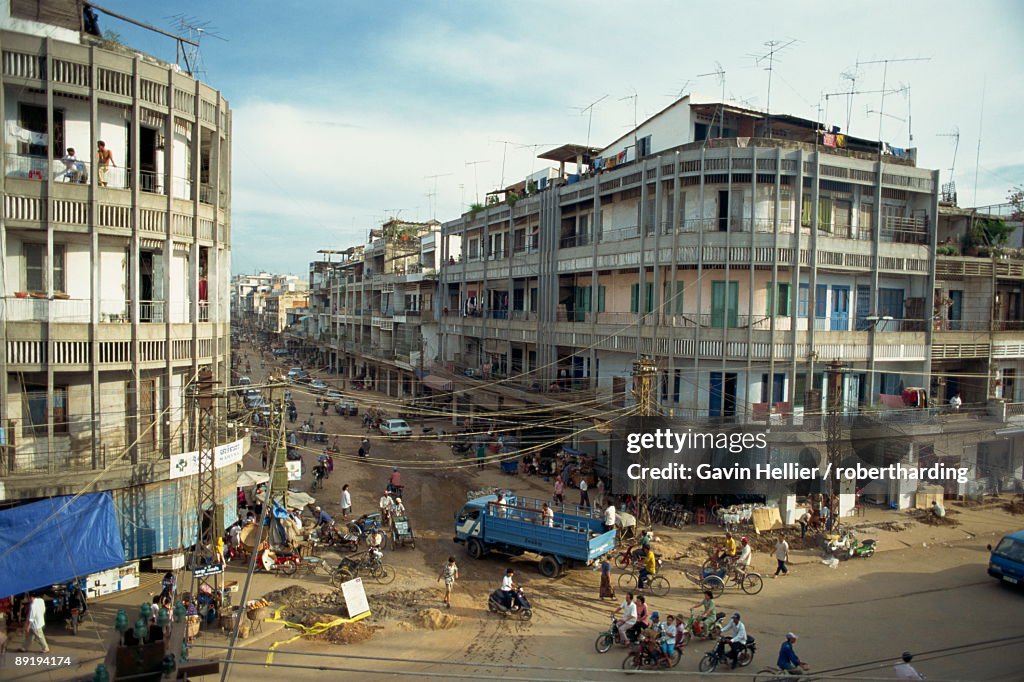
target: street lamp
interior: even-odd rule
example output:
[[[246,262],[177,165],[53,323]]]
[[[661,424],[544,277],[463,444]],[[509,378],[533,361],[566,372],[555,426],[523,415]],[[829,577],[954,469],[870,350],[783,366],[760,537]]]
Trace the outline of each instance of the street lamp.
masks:
[[[863,319],[870,324],[867,330],[869,334],[868,379],[868,396],[869,406],[874,404],[875,388],[875,333],[880,322],[893,320],[893,317],[889,315],[880,316],[876,314],[872,314],[864,317]]]

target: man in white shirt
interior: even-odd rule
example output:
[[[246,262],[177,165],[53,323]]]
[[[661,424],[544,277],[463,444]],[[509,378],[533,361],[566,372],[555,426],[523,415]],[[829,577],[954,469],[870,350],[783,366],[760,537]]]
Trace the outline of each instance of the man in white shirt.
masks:
[[[742,536],[740,550],[736,562],[736,567],[741,574],[745,574],[749,568],[752,558],[752,550],[749,544],[748,538]]]
[[[746,644],[747,638],[747,633],[739,613],[734,613],[731,620],[721,631],[722,641],[720,645],[726,643],[730,644],[730,649],[728,655],[732,663],[732,668],[735,668],[737,664],[737,656],[741,647]]]
[[[621,640],[624,644],[628,643],[628,631],[637,623],[637,607],[634,601],[634,596],[632,592],[626,594],[626,600],[616,609],[613,615],[617,614],[621,611],[623,615],[618,627]]]
[[[913,656],[909,651],[902,654],[902,662],[898,663],[894,666],[894,671],[896,675],[897,679],[906,680],[923,680],[926,678],[914,668],[911,664]]]
[[[514,569],[508,568],[502,580],[500,591],[502,599],[506,608],[510,609],[513,607],[515,586],[513,578],[514,578]]]
[[[616,527],[616,509],[613,504],[609,504],[604,510],[603,519],[605,530],[614,530]]]
[[[581,478],[579,486],[580,494],[580,500],[579,505],[582,507],[589,507],[590,505],[588,490],[589,488],[588,484],[586,480]]]
[[[26,651],[30,648],[33,638],[38,640],[41,644],[43,653],[49,653],[49,648],[44,634],[45,620],[45,603],[43,599],[37,596],[31,596],[28,617],[25,626],[25,641],[21,651]]]
[[[962,400],[959,393],[957,393],[950,399],[949,403],[951,407],[954,411],[958,411],[962,404]]]
[[[788,573],[787,563],[789,558],[789,546],[784,537],[780,537],[775,546],[775,553],[778,565],[776,571],[772,577],[776,577],[781,574],[786,576]]]
[[[506,507],[507,503],[502,493],[498,493],[497,498],[495,502],[495,507],[494,514],[499,517],[504,518],[507,516],[507,509]]]
[[[391,497],[386,490],[378,502],[382,517],[382,522],[386,522],[390,515],[393,508],[393,503]]]

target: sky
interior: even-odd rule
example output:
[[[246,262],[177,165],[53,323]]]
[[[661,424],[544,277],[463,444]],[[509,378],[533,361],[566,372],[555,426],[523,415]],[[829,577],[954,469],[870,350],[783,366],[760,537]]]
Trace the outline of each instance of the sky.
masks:
[[[339,0],[166,0],[103,0],[102,6],[188,38],[178,21],[203,28],[198,76],[224,94],[233,110],[232,259],[234,273],[266,271],[305,275],[318,249],[337,249],[367,242],[368,231],[394,215],[407,220],[452,220],[485,194],[547,166],[536,154],[565,143],[605,145],[688,92],[720,98],[723,87],[727,98],[763,110],[768,102],[767,43],[787,45],[774,56],[769,110],[825,121],[860,137],[882,138],[896,146],[919,148],[918,166],[942,169],[942,181],[955,180],[961,207],[1004,203],[1010,187],[1024,183],[1024,157],[1018,131],[1024,86],[1024,2],[987,0],[968,3],[937,0],[766,3],[741,0],[718,4],[656,0],[625,3],[597,1]],[[176,61],[176,41],[100,14],[101,28],[116,32],[123,43],[167,61]],[[886,89],[905,89],[885,97],[883,116],[878,116],[884,75]],[[854,90],[867,94],[824,96]]]

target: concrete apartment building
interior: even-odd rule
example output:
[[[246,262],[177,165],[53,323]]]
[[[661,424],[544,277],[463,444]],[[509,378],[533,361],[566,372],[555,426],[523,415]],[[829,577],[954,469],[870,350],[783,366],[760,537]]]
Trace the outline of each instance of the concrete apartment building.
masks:
[[[2,421],[0,501],[79,493],[82,482],[104,473],[89,490],[113,490],[130,553],[136,556],[179,544],[180,520],[162,516],[185,505],[189,466],[175,470],[176,459],[190,447],[185,387],[206,367],[223,386],[229,381],[229,326],[231,111],[223,95],[174,66],[98,36],[95,13],[78,1],[0,2],[0,34],[3,126],[0,238],[0,377],[0,413]],[[97,142],[104,141],[113,163],[98,162]]]
[[[419,380],[425,376],[424,367],[432,364],[438,353],[436,279],[441,264],[439,244],[440,222],[416,223],[394,219],[371,231],[369,243],[341,252],[321,252],[327,258],[310,263],[310,294],[309,317],[302,336],[309,342],[308,349],[315,357],[315,363],[362,385],[370,385],[392,396],[412,396],[419,392]],[[296,335],[291,343],[301,343]]]
[[[480,385],[475,378],[508,380],[481,389],[571,412],[572,403],[609,395],[617,405],[630,405],[631,365],[640,354],[652,357],[658,365],[657,401],[663,414],[701,420],[769,423],[778,427],[774,446],[793,452],[824,444],[820,417],[829,401],[825,364],[840,359],[848,368],[841,381],[841,410],[849,416],[900,403],[902,391],[919,386],[941,404],[962,390],[964,401],[985,412],[992,401],[995,424],[1021,411],[1018,376],[1024,355],[1019,294],[1024,264],[1019,252],[992,258],[937,253],[938,240],[963,242],[966,226],[946,219],[953,209],[942,210],[938,171],[915,167],[915,152],[826,130],[811,121],[686,96],[603,149],[568,145],[539,156],[561,164],[557,177],[506,188],[490,205],[442,225],[441,359],[457,389]],[[945,428],[926,411],[900,414],[917,451],[943,434]],[[1002,471],[1020,479],[1024,441],[1001,438]],[[613,447],[608,435],[592,431],[578,436],[584,450],[594,454]],[[978,438],[946,454],[976,461]],[[465,256],[450,264],[444,243],[456,237]],[[995,292],[994,305],[972,305],[984,301]]]

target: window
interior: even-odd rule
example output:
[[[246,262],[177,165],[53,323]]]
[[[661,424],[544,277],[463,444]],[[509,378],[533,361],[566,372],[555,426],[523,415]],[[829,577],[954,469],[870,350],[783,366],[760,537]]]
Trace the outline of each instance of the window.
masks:
[[[808,317],[809,285],[805,283],[799,284],[798,299],[798,316],[805,319]]]
[[[24,103],[19,105],[19,117],[20,127],[27,136],[29,140],[19,140],[18,153],[22,155],[45,157],[49,155],[49,142],[48,135],[50,127],[47,121],[46,107]],[[54,158],[60,158],[64,156],[65,149],[64,120],[64,111],[60,109],[54,109],[53,114],[54,119],[53,124],[53,148]]]
[[[779,283],[775,286],[771,283],[767,284],[766,313],[769,316],[788,316],[790,313],[790,295],[791,289],[789,283]]]
[[[636,283],[631,286],[631,306],[630,311],[636,313],[640,313],[640,285]],[[653,283],[645,283],[645,298],[644,313],[651,313],[653,310]]]
[[[666,314],[682,315],[683,311],[683,303],[684,281],[678,281],[674,283],[666,281],[663,288],[663,309]]]
[[[801,215],[800,216],[801,227],[809,228],[811,224],[812,213],[811,202],[811,197],[808,193],[804,193],[802,197]]]
[[[828,285],[816,285],[815,304],[815,317],[819,319],[825,319],[827,316],[827,307]]]
[[[514,252],[523,252],[526,248],[526,233],[525,229],[519,229],[514,232]]]
[[[23,432],[36,435],[46,435],[52,419],[54,433],[68,433],[67,398],[67,386],[54,386],[52,402],[48,410],[46,385],[26,382],[23,385]]]
[[[574,296],[574,301],[575,321],[585,321],[585,313],[592,312],[592,294],[593,288],[589,285],[575,287]],[[597,299],[597,308],[596,312],[604,312],[605,298],[605,286],[598,286]]]
[[[712,305],[711,326],[718,328],[728,327],[733,328],[738,327],[738,281],[713,281],[712,286]]]
[[[470,239],[468,246],[468,256],[470,259],[474,259],[478,258],[479,254],[479,243],[478,239]]]
[[[530,294],[529,298],[530,308],[529,307],[530,312],[535,313],[537,312],[538,289],[534,287],[530,289]],[[534,366],[531,362],[531,366]]]
[[[878,292],[878,301],[879,305],[878,316],[889,316],[895,319],[903,319],[904,310],[904,291],[901,289],[885,288],[880,288]]]
[[[642,215],[637,219],[643,226],[646,234],[651,234],[654,232],[656,219],[656,203],[654,197],[650,197],[638,204],[638,211],[642,211]]]
[[[832,199],[828,197],[819,197],[819,220],[818,227],[820,231],[828,232],[832,232]]]
[[[25,290],[32,291],[48,291],[46,259],[46,244],[25,243],[24,247],[25,261]],[[54,244],[53,251],[53,265],[51,273],[54,291],[65,292],[65,245]]]
[[[638,158],[651,154],[651,134],[637,140]]]

